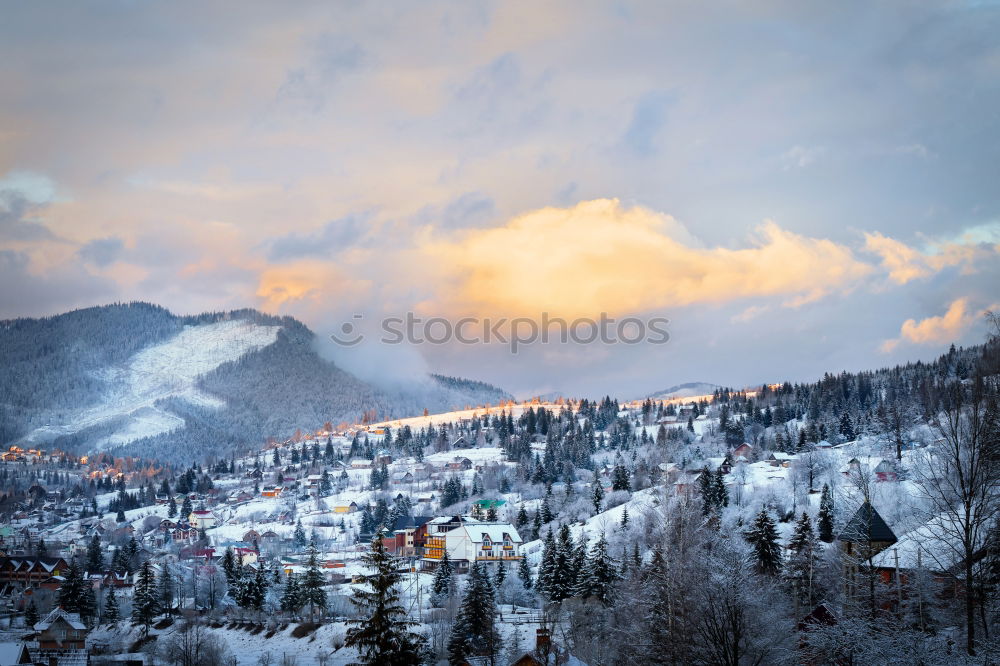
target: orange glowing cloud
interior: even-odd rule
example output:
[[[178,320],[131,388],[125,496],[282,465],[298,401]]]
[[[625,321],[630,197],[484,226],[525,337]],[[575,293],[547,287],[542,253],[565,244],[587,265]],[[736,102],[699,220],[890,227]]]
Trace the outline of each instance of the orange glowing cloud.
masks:
[[[865,234],[865,251],[880,256],[882,268],[887,271],[891,281],[897,284],[905,284],[913,280],[928,277],[946,268],[962,266],[963,272],[974,272],[975,263],[984,259],[995,258],[1000,250],[1000,245],[986,242],[978,242],[974,235],[967,235],[955,241],[930,243],[930,252],[922,252],[902,242],[876,232]]]
[[[829,240],[809,238],[787,231],[770,221],[761,225],[748,248],[702,248],[674,218],[639,206],[625,207],[616,198],[582,202],[569,208],[549,207],[525,213],[496,228],[469,231],[444,240],[426,239],[419,251],[443,272],[436,306],[474,314],[537,316],[542,311],[565,317],[594,316],[601,312],[618,314],[699,303],[725,303],[748,297],[779,297],[789,307],[816,300],[833,291],[849,289],[873,269],[855,258],[851,249]]]
[[[960,298],[953,301],[944,315],[928,317],[919,321],[911,318],[907,320],[902,324],[899,338],[885,340],[880,347],[881,351],[888,353],[894,350],[903,340],[916,344],[930,344],[951,342],[955,340],[986,311],[982,310],[974,312],[969,311],[968,299]]]
[[[346,298],[352,300],[370,292],[371,283],[367,281],[352,279],[330,262],[318,260],[304,260],[288,264],[275,265],[267,268],[261,273],[256,294],[261,300],[263,308],[270,311],[294,310],[299,313],[329,307],[339,299]]]

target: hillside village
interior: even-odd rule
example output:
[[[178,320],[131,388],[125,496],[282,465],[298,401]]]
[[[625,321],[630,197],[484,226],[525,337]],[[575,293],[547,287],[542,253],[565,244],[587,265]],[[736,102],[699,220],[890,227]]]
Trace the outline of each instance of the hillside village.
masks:
[[[347,645],[353,621],[367,612],[357,601],[380,566],[397,595],[399,616],[412,621],[414,648],[425,663],[627,663],[644,643],[600,639],[681,624],[690,637],[662,636],[665,662],[692,653],[705,663],[794,661],[825,664],[849,654],[860,664],[876,653],[947,655],[964,639],[968,604],[988,646],[996,616],[1000,558],[994,484],[970,543],[963,543],[961,521],[933,493],[949,458],[956,433],[949,429],[949,390],[973,391],[971,371],[983,350],[954,350],[933,365],[828,377],[809,385],[776,384],[743,391],[720,389],[710,395],[619,403],[614,400],[528,401],[302,434],[227,459],[207,455],[186,469],[102,454],[90,457],[12,446],[0,458],[0,602],[5,618],[3,663],[172,663],[191,641],[237,664],[342,664],[357,658],[359,647]],[[472,608],[489,608],[487,626],[472,624]],[[868,644],[847,637],[860,626],[871,636]]]

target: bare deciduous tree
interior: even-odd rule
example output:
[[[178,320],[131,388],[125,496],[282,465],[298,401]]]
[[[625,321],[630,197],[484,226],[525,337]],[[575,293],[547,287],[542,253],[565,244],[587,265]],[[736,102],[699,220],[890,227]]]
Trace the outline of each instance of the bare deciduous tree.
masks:
[[[973,591],[981,584],[979,578],[982,574],[976,564],[1000,515],[1000,440],[995,390],[978,375],[969,386],[957,381],[949,387],[944,408],[937,419],[936,428],[939,438],[915,467],[914,480],[927,499],[935,515],[940,543],[953,551],[961,567],[966,631],[966,651],[971,656],[976,655],[976,596]]]

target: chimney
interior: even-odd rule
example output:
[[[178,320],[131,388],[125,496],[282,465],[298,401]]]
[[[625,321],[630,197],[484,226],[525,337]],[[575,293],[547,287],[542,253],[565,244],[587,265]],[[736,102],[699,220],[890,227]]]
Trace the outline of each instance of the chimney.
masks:
[[[536,652],[541,653],[547,653],[550,647],[550,638],[548,629],[544,628],[540,628],[536,630]]]

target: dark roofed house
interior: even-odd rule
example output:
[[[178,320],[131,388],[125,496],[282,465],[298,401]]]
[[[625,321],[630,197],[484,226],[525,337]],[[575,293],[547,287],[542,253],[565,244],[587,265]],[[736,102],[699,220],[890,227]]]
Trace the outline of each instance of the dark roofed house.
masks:
[[[871,543],[873,551],[877,546],[877,552],[896,542],[897,538],[881,516],[869,502],[864,502],[838,536],[838,540],[846,544],[866,544]]]
[[[862,567],[872,567],[874,556],[897,542],[897,537],[874,507],[867,500],[855,513],[841,531],[837,538],[841,545],[841,550],[845,557],[845,590],[848,596],[854,596],[859,592],[858,577]]]
[[[85,666],[88,662],[88,654],[86,647],[87,628],[81,621],[78,615],[69,613],[58,606],[32,628],[36,633],[32,640],[23,644],[17,664],[42,664],[46,666]]]

